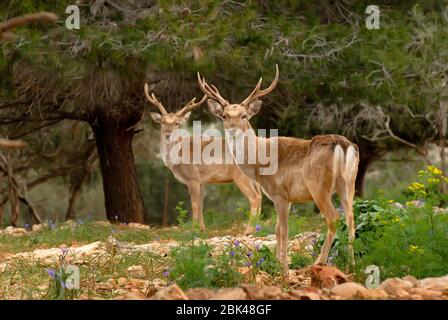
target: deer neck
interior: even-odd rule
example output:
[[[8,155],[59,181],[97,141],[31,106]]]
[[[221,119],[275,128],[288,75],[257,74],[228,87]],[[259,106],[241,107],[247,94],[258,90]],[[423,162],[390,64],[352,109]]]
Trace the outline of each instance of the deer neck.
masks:
[[[242,136],[236,137],[226,137],[227,146],[229,149],[235,163],[242,172],[253,180],[257,181],[258,173],[258,166],[257,147],[259,139],[256,135],[254,130],[250,126]]]
[[[170,160],[170,153],[172,149],[173,145],[173,143],[168,139],[166,139],[161,133],[160,142],[160,155],[166,167],[171,168],[174,166]]]

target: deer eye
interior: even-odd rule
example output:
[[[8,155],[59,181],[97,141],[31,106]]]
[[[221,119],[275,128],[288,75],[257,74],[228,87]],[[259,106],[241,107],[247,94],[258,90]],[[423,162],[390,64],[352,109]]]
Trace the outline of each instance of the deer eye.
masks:
[[[222,115],[223,120],[227,120],[227,115]]]
[[[241,117],[241,119],[247,120],[246,119],[248,118],[247,114],[243,114]]]

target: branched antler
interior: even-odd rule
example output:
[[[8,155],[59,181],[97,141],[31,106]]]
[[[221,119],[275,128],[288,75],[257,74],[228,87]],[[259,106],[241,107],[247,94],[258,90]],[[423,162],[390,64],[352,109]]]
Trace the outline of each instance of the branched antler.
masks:
[[[154,93],[149,94],[149,87],[146,83],[144,87],[145,95],[148,101],[159,109],[162,115],[166,115],[168,113],[161,102],[160,102],[154,94]],[[176,115],[181,116],[185,114],[191,110],[198,107],[203,103],[204,103],[207,98],[207,95],[204,95],[202,99],[198,102],[196,104],[196,97],[189,101],[183,108],[176,112]]]
[[[261,90],[260,91],[262,81],[261,77],[255,88],[252,92],[241,104],[246,106],[250,104],[253,101],[257,99],[270,93],[276,86],[279,80],[279,69],[277,63],[276,66],[276,74],[274,79],[268,88]]]
[[[210,86],[205,82],[205,78],[200,79],[202,78],[201,77],[198,71],[197,75],[198,81],[200,88],[204,93],[208,97],[217,101],[224,107],[230,104],[227,100],[226,100],[220,95],[219,91],[214,85]]]
[[[195,103],[196,97],[194,98],[188,103],[180,110],[177,112],[175,113],[180,116],[182,116],[183,115],[204,103],[207,98],[207,95],[204,95],[202,99],[199,102]]]
[[[28,14],[10,19],[0,24],[0,40],[4,39],[8,40],[13,39],[13,35],[11,31],[14,28],[25,25],[30,23],[39,22],[54,22],[58,20],[58,16],[52,13],[48,12],[40,12],[38,13]]]
[[[149,87],[147,83],[145,83],[144,89],[145,95],[148,101],[152,104],[158,108],[162,115],[166,115],[168,113],[162,104],[156,97],[153,92],[150,97],[149,91]]]

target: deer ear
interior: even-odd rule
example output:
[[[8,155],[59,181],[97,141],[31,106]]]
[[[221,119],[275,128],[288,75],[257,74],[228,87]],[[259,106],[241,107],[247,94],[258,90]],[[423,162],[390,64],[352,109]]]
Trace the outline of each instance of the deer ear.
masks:
[[[191,116],[191,112],[187,112],[183,117],[181,120],[181,123],[183,123],[187,121],[190,117]]]
[[[260,111],[262,105],[262,101],[258,100],[256,100],[252,102],[246,108],[248,116],[249,119]]]
[[[157,122],[155,123],[160,124],[161,120],[162,120],[162,116],[159,113],[151,112],[150,115],[154,122]]]
[[[208,99],[207,102],[209,109],[213,115],[218,116],[216,117],[222,118],[223,110],[221,104],[216,101],[212,99]]]

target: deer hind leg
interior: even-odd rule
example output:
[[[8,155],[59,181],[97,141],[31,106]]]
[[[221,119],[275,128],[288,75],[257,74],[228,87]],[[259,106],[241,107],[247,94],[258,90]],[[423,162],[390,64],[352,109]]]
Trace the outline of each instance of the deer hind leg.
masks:
[[[288,219],[290,207],[291,203],[282,198],[273,198],[274,205],[277,212],[276,231],[276,237],[277,241],[276,250],[276,255],[283,268],[286,274],[288,270],[288,257],[287,253],[288,235]]]
[[[338,177],[336,181],[336,191],[339,196],[345,214],[346,222],[348,233],[348,239],[349,241],[348,246],[350,262],[353,269],[355,265],[354,255],[353,244],[355,237],[355,226],[353,208],[353,202],[355,191],[355,180],[347,182],[341,177]]]
[[[234,181],[240,190],[246,197],[249,201],[250,205],[250,217],[245,229],[244,234],[252,234],[255,230],[254,221],[258,220],[261,210],[261,206],[262,196],[260,188],[257,183],[253,181],[248,177],[242,174],[234,177]]]
[[[313,199],[320,210],[325,219],[327,226],[327,232],[325,240],[321,250],[320,254],[314,264],[326,264],[331,247],[333,243],[336,231],[336,225],[339,218],[339,215],[334,206],[331,200],[331,192],[322,187],[323,188],[310,188]]]
[[[201,230],[205,230],[205,226],[203,218],[202,211],[203,195],[202,197],[203,190],[202,186],[198,183],[190,183],[188,186],[188,190],[190,195],[192,208],[192,214],[193,222],[199,224]]]

